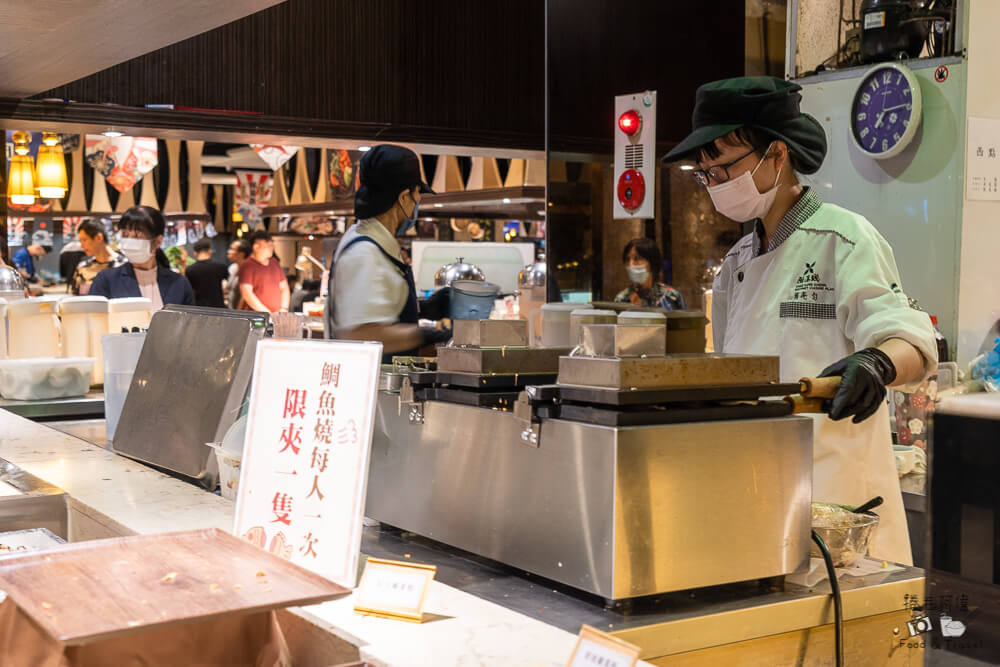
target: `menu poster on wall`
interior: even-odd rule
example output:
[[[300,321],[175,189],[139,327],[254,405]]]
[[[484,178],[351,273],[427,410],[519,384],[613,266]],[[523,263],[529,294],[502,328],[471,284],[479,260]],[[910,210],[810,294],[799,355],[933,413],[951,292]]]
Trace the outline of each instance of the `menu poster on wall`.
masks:
[[[966,198],[972,200],[1000,200],[1000,119],[994,119],[969,117],[967,137],[968,142],[967,159]]]
[[[357,581],[363,514],[382,348],[379,343],[263,340],[257,346],[234,528],[234,534],[351,589]]]

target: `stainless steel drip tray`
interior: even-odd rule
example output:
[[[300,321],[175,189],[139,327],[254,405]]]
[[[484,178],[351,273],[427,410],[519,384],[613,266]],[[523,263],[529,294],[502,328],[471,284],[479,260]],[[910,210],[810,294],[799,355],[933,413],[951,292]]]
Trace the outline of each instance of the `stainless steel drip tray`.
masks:
[[[267,321],[267,315],[214,309],[171,306],[154,314],[113,439],[113,449],[124,456],[201,481],[207,486],[214,486],[217,470],[214,453],[205,443],[219,441],[237,417],[246,393],[252,369],[256,344],[263,336]]]
[[[68,538],[68,496],[64,490],[26,472],[9,461],[0,458],[0,532],[4,532],[44,528],[64,539]]]

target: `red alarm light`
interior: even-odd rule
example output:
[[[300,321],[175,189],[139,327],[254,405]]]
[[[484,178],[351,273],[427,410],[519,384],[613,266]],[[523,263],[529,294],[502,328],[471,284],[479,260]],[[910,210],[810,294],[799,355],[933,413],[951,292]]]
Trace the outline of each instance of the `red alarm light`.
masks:
[[[631,109],[621,114],[618,120],[618,126],[627,136],[631,137],[637,134],[641,127],[642,119],[639,113],[633,109]]]

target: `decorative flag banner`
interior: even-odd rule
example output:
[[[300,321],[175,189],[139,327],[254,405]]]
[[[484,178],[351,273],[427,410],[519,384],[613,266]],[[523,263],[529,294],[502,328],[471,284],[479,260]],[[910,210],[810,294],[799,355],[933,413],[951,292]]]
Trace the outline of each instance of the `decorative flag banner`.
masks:
[[[103,135],[86,135],[85,155],[88,165],[94,168],[119,192],[124,192],[132,188],[141,178],[158,164],[157,142],[155,138],[147,137],[107,137]]]
[[[372,442],[382,345],[378,343],[329,341],[282,340],[266,339],[257,344],[235,516],[234,534],[344,586],[354,588],[357,579],[370,450]]]
[[[296,146],[285,146],[250,144],[250,146],[258,155],[272,170],[276,171],[293,157],[300,148]]]
[[[18,217],[7,217],[7,232],[8,246],[19,246],[23,245],[22,241],[24,234],[24,218]]]
[[[237,211],[242,217],[244,222],[252,229],[263,221],[263,208],[270,202],[273,185],[273,175],[266,172],[242,170],[234,170],[236,181],[235,196],[234,200]]]
[[[64,217],[62,221],[62,236],[64,241],[70,241],[75,239],[78,226],[85,219],[82,217]]]
[[[332,149],[328,151],[330,187],[335,198],[341,198],[353,194],[357,187],[357,177],[359,164],[362,153],[358,151],[349,151],[345,149],[336,150]]]

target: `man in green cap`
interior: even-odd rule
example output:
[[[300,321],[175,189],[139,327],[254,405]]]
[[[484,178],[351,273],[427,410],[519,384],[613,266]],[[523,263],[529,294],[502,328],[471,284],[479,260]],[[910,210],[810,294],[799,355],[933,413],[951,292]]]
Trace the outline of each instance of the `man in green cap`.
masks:
[[[870,551],[872,556],[906,564],[913,562],[893,454],[885,387],[909,388],[927,378],[937,365],[936,344],[928,315],[909,308],[890,246],[864,217],[822,201],[814,191],[800,183],[795,173],[812,174],[820,168],[828,145],[822,125],[799,109],[801,86],[773,77],[745,77],[708,83],[698,88],[692,133],[663,159],[667,162],[689,159],[697,163],[691,174],[708,191],[718,212],[738,222],[755,221],[753,230],[728,252],[713,286],[712,325],[716,352],[779,355],[783,382],[816,375],[842,377],[839,390],[826,407],[829,415],[815,417],[813,500],[859,505],[877,495],[884,497],[880,524]]]

